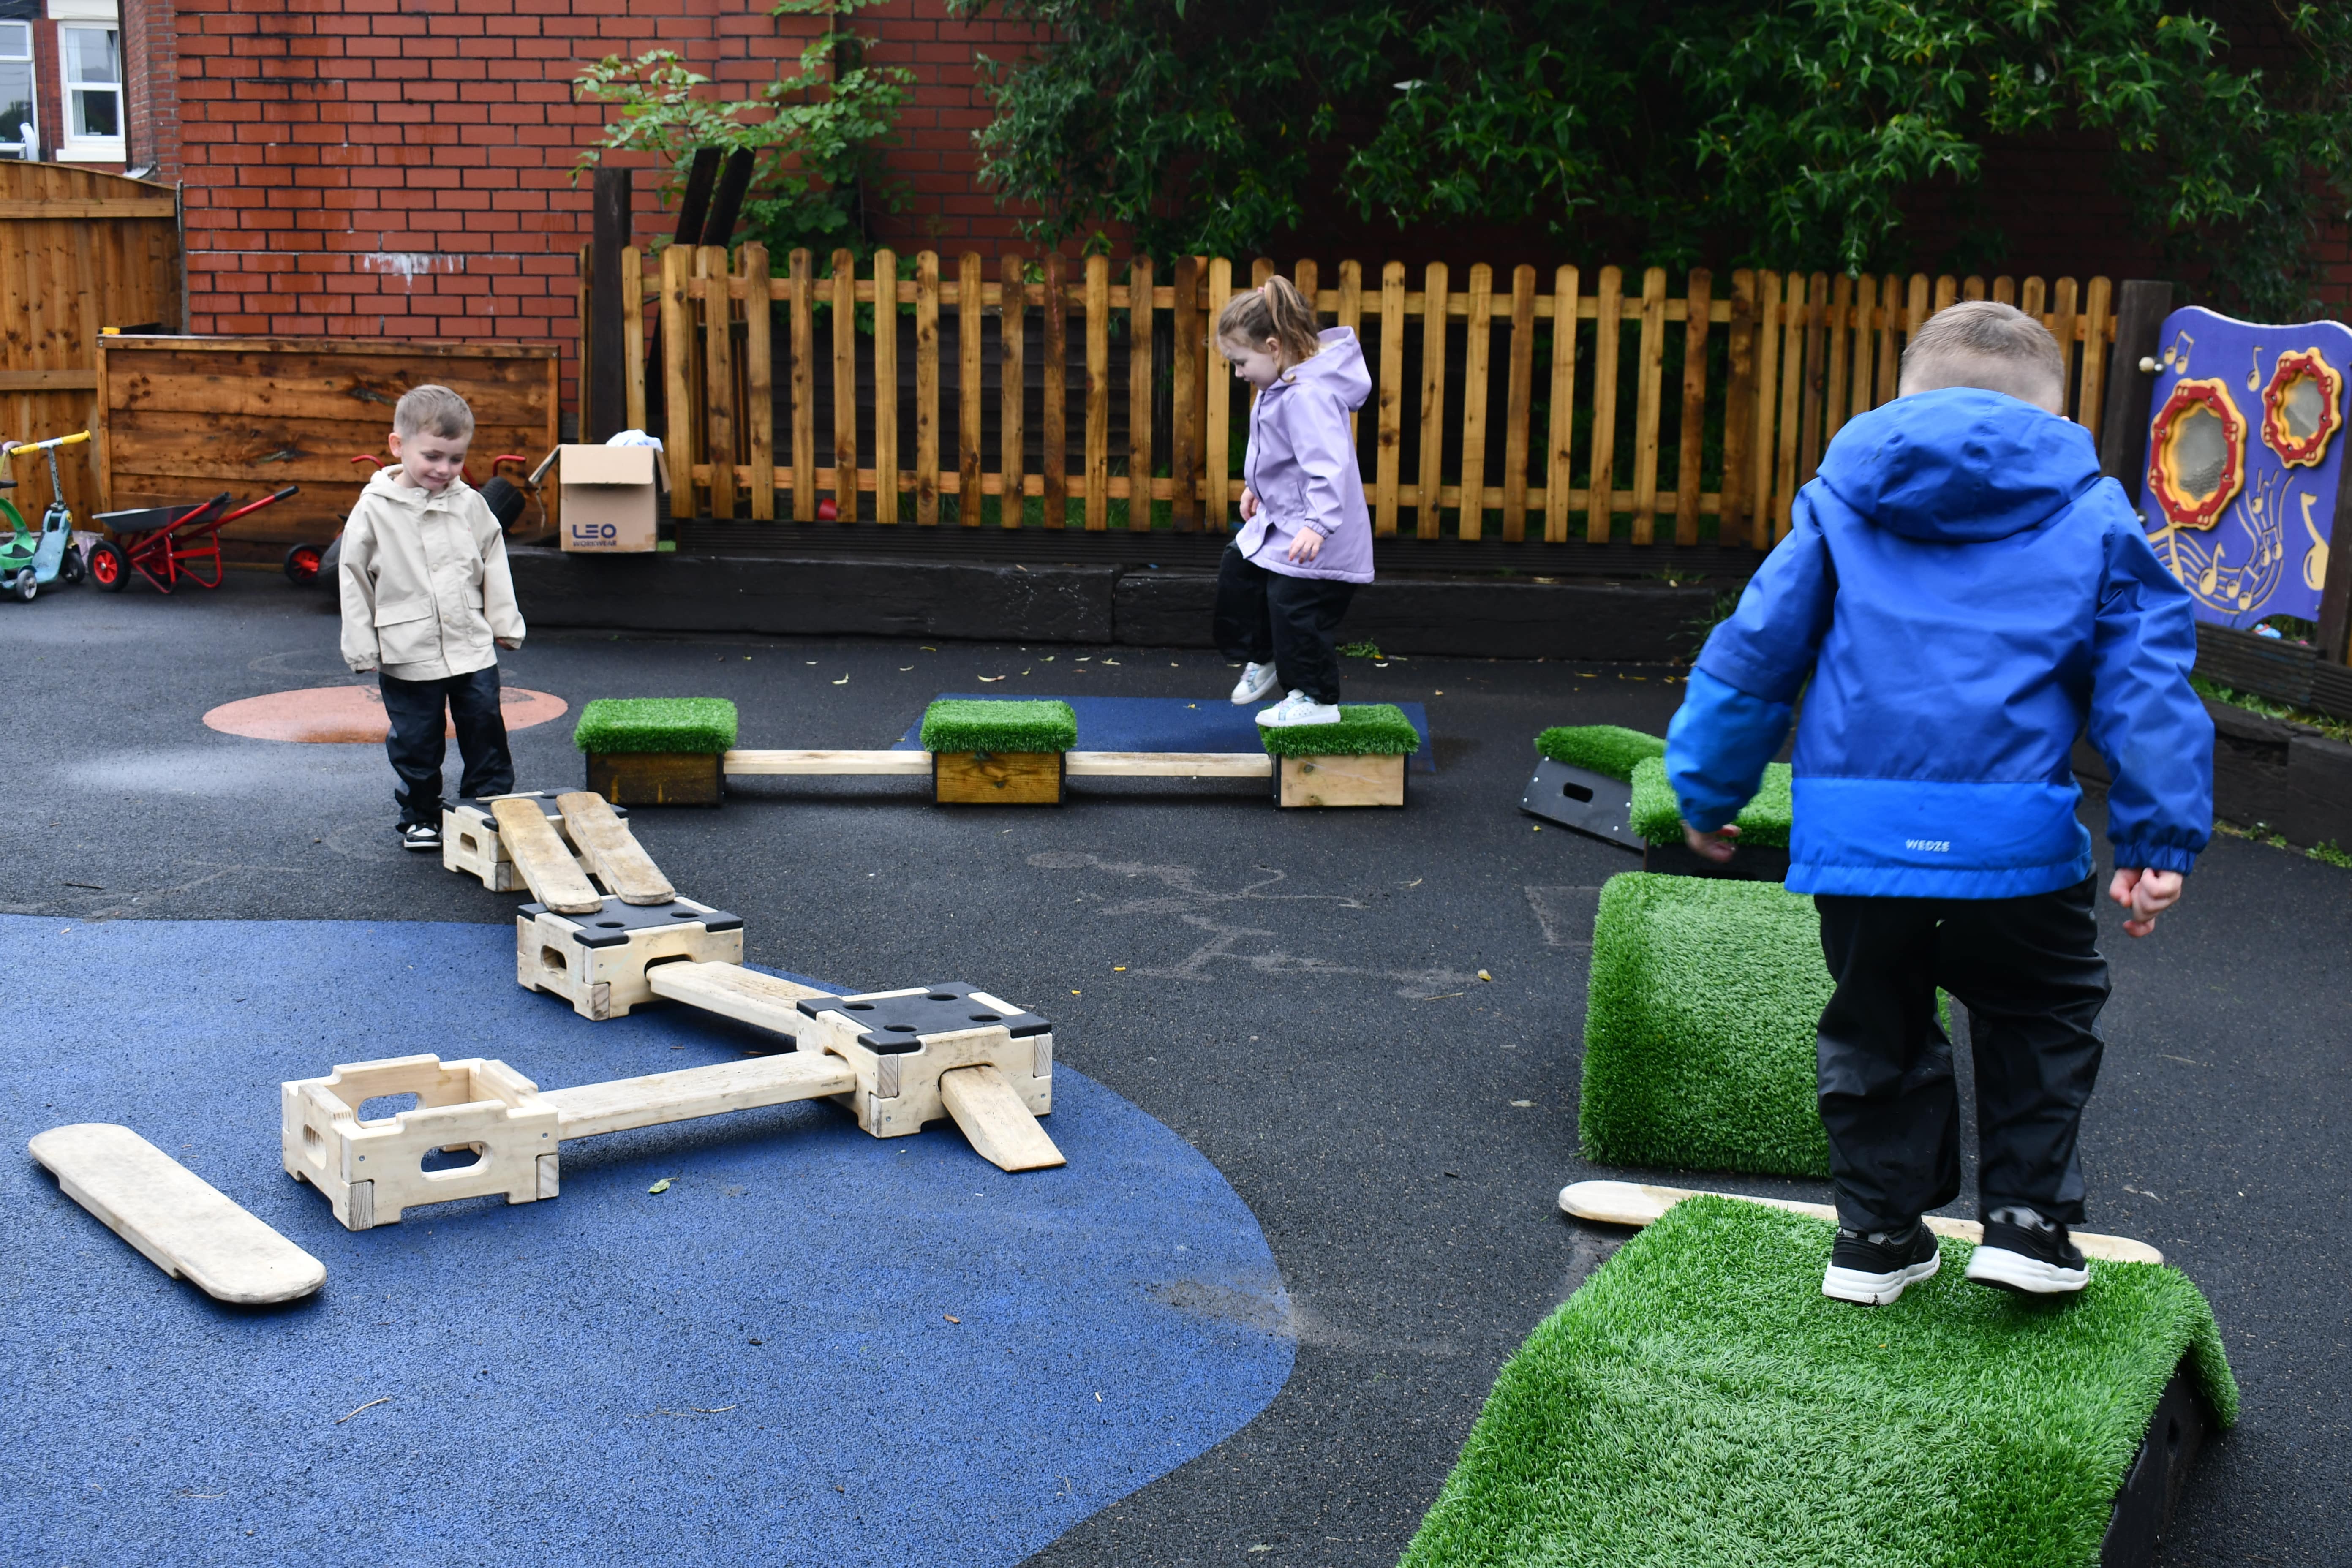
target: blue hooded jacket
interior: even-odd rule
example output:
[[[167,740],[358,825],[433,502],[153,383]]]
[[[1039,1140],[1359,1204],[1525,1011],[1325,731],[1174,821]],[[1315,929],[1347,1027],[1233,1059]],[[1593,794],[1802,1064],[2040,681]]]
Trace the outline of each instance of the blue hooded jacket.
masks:
[[[1997,392],[1950,388],[1898,398],[1843,426],[1794,503],[1792,525],[1706,643],[1668,735],[1667,770],[1685,820],[1702,831],[1721,827],[1752,795],[1805,692],[1794,755],[1794,818],[1787,886],[1798,892],[1989,900],[2047,892],[2082,881],[2094,867],[2068,756],[2084,726],[2111,771],[2109,831],[2117,867],[2188,871],[2210,836],[2212,725],[2187,678],[2196,652],[2189,596],[2154,554],[2119,485],[2100,476],[2092,440],[2082,427]]]

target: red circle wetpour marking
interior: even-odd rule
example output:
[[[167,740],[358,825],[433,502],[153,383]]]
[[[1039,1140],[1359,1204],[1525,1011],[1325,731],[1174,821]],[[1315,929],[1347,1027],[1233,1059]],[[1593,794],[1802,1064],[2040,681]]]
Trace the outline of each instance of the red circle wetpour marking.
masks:
[[[218,731],[247,738],[308,743],[381,743],[389,732],[380,692],[372,686],[338,686],[277,692],[226,703],[204,714],[204,724]],[[560,718],[568,711],[568,703],[558,696],[518,688],[505,688],[501,693],[501,710],[509,731],[528,728]],[[445,734],[454,735],[454,730],[445,725]]]

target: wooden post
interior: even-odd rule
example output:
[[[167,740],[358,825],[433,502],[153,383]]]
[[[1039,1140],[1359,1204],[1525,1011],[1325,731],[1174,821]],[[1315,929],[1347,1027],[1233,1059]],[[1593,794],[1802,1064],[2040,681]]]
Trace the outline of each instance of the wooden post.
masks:
[[[1229,365],[1213,345],[1206,345],[1202,378],[1205,397],[1202,475],[1203,524],[1208,532],[1226,532],[1234,501],[1229,480],[1232,381]],[[1215,321],[1232,294],[1232,262],[1226,258],[1210,259],[1208,292],[1203,310],[1213,334]]]
[[[733,520],[736,498],[734,378],[732,347],[732,315],[727,248],[720,246],[705,246],[696,249],[697,272],[703,286],[703,321],[707,450],[710,479],[711,516],[719,521]]]
[[[1086,322],[1086,401],[1084,498],[1085,527],[1089,531],[1107,530],[1109,494],[1108,437],[1110,397],[1108,361],[1109,299],[1109,259],[1098,253],[1086,258],[1084,289]]]
[[[1712,308],[1711,274],[1706,268],[1694,269],[1687,279],[1685,335],[1676,479],[1675,542],[1680,546],[1698,543],[1702,459],[1707,374],[1706,352]]]
[[[1774,488],[1775,499],[1774,538],[1785,535],[1791,526],[1793,499],[1798,484],[1797,460],[1804,363],[1804,338],[1807,311],[1805,300],[1805,275],[1793,271],[1786,277],[1780,349],[1780,375],[1777,465]]]
[[[1751,480],[1748,494],[1750,515],[1750,544],[1757,550],[1769,549],[1774,538],[1777,500],[1775,485],[1780,350],[1783,337],[1783,279],[1768,269],[1756,273],[1759,301],[1756,387],[1750,448]]]
[[[1148,531],[1153,527],[1154,476],[1152,388],[1154,374],[1154,268],[1150,258],[1139,255],[1130,264],[1129,323],[1129,409],[1128,413],[1129,498],[1129,524],[1130,531]]]
[[[1654,542],[1661,434],[1663,391],[1662,384],[1665,269],[1653,267],[1644,270],[1641,308],[1641,333],[1637,361],[1638,369],[1633,496],[1633,542],[1644,545]]]
[[[2104,409],[2104,381],[2107,360],[2105,350],[2112,303],[2112,283],[2103,276],[2094,276],[2087,287],[2084,307],[2080,388],[2076,399],[2075,421],[2082,425],[2095,445],[2099,437],[2101,418]]]
[[[813,325],[813,258],[806,247],[796,247],[790,256],[790,310],[793,520],[812,522],[815,518],[816,462],[814,411],[813,366],[815,351]]]
[[[1425,270],[1420,396],[1421,434],[1417,493],[1417,537],[1423,539],[1437,539],[1441,533],[1442,463],[1448,308],[1448,268],[1443,262],[1429,264]]]
[[[1007,254],[1001,258],[1000,351],[1000,526],[1011,530],[1023,526],[1025,511],[1025,335],[1026,299],[1025,268],[1018,255]]]
[[[1620,334],[1622,318],[1622,271],[1613,266],[1601,268],[1597,295],[1595,367],[1586,539],[1588,543],[1606,543],[1611,540],[1613,500],[1616,410]]]
[[[1573,266],[1560,266],[1555,273],[1549,422],[1547,445],[1544,539],[1549,542],[1565,542],[1569,537],[1572,508],[1573,401],[1579,320],[1580,271]]]
[[[1823,422],[1826,372],[1829,280],[1826,273],[1812,273],[1805,305],[1805,322],[1800,465],[1795,483],[1800,489],[1815,476],[1823,442]]]
[[[692,337],[688,288],[694,258],[693,247],[675,245],[663,251],[661,261],[662,292],[660,305],[667,432],[666,449],[670,460],[672,516],[688,520],[695,515],[696,487],[693,477],[698,410],[690,399],[688,368]]]
[[[978,527],[982,520],[982,496],[983,381],[983,262],[979,253],[967,251],[959,258],[958,310],[960,363],[959,391],[959,522],[963,527]]]
[[[939,324],[940,302],[940,258],[934,250],[919,251],[916,287],[916,461],[914,481],[917,523],[936,528],[939,521],[940,469],[939,436],[940,370]]]
[[[1067,510],[1066,453],[1066,321],[1067,304],[1064,258],[1056,251],[1045,255],[1042,354],[1044,394],[1041,425],[1045,527],[1056,530],[1066,528]]]
[[[1170,453],[1171,519],[1178,532],[1196,531],[1200,526],[1196,485],[1201,464],[1200,319],[1198,309],[1201,267],[1199,257],[1179,257],[1171,282],[1171,449]]]
[[[1873,406],[1882,405],[1895,398],[1899,392],[1899,365],[1897,301],[1903,280],[1890,273],[1880,279],[1880,326],[1877,337],[1876,384]]]
[[[859,503],[857,398],[855,353],[856,330],[856,265],[853,254],[845,247],[834,252],[832,279],[835,491],[838,521],[845,523],[856,521]]]
[[[1974,302],[1986,300],[1987,295],[1987,287],[1984,279],[1979,276],[1971,275],[1964,279],[1961,288],[1961,297],[1963,300]]]
[[[1471,268],[1467,314],[1458,524],[1457,536],[1464,541],[1477,541],[1483,534],[1488,368],[1492,320],[1492,269],[1482,262]]]
[[[1940,275],[1935,281],[1933,312],[1939,312],[1958,300],[1958,286],[1954,279],[1948,275]]]
[[[1362,302],[1361,270],[1360,264],[1352,259],[1343,259],[1339,265],[1339,280],[1337,295],[1336,325],[1349,329],[1358,336],[1360,353],[1361,350],[1361,322]],[[1360,431],[1360,410],[1349,414],[1351,444]]]
[[[1405,291],[1404,264],[1391,261],[1383,266],[1380,298],[1381,345],[1377,387],[1374,527],[1375,536],[1391,537],[1396,533],[1400,499],[1401,418]]]
[[[2118,479],[2137,507],[2145,479],[2146,450],[2156,372],[2139,369],[2141,359],[2153,359],[2160,350],[2160,324],[2172,309],[2173,285],[2168,281],[2128,279],[2119,289],[2116,331],[2105,383],[2105,405],[2099,445],[2102,474]],[[2338,535],[2335,552],[2352,557],[2352,535]]]
[[[592,201],[593,225],[589,297],[589,331],[581,354],[581,374],[588,381],[580,437],[585,442],[603,443],[629,426],[623,334],[625,319],[642,310],[639,301],[629,297],[624,275],[623,252],[630,246],[633,217],[633,177],[630,169],[600,164],[593,170]]]
[[[739,267],[745,280],[745,419],[748,425],[751,517],[757,521],[775,520],[773,362],[772,338],[773,293],[769,254],[764,245],[750,241],[738,249]]]
[[[1507,371],[1504,483],[1502,500],[1503,536],[1507,542],[1524,541],[1528,500],[1537,274],[1533,267],[1522,264],[1514,269],[1511,309],[1511,333]]]
[[[2074,411],[2078,380],[2074,370],[2078,319],[2077,315],[2078,286],[2074,278],[2062,277],[2056,280],[2053,291],[2053,319],[2050,328],[2059,342],[2066,374],[2065,385],[2062,396],[2062,411]]]
[[[877,523],[896,524],[899,520],[898,300],[897,253],[886,247],[876,250],[874,260],[874,415],[876,494],[874,519]]]
[[[623,248],[620,259],[622,278],[621,287],[626,427],[644,429],[647,416],[646,342],[644,315],[645,289],[642,252],[633,246]]]
[[[1736,269],[1732,275],[1732,291],[1726,333],[1727,366],[1722,481],[1717,543],[1729,546],[1739,538],[1739,526],[1748,519],[1749,454],[1753,423],[1756,274],[1750,269]]]
[[[2018,306],[2023,312],[2039,320],[2045,316],[2047,302],[2047,287],[2044,280],[2038,277],[2027,277]],[[2042,324],[2048,325],[2046,319]]]
[[[1823,425],[1824,447],[1849,416],[1851,394],[1852,344],[1856,278],[1842,272],[1832,279],[1832,293],[1825,328],[1826,381]]]
[[[1997,302],[2014,305],[2016,291],[2015,279],[2008,274],[1995,277],[1992,281],[1990,297]]]

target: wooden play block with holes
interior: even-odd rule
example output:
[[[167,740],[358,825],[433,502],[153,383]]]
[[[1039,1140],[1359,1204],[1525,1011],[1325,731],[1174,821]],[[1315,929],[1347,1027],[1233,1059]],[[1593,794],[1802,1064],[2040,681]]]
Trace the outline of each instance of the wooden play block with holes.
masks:
[[[488,801],[461,798],[445,809],[442,822],[444,868],[477,878],[492,892],[521,891],[527,887],[508,851]],[[569,836],[554,797],[539,792],[521,792],[505,798],[537,801],[558,833],[569,844]],[[626,817],[623,809],[615,816]]]
[[[557,798],[568,838],[579,854],[580,864],[611,893],[632,905],[666,904],[676,897],[675,889],[604,797],[588,792],[569,792]]]
[[[517,978],[526,989],[549,992],[567,999],[580,1016],[595,1021],[621,1016],[656,994],[647,981],[648,968],[682,960],[696,963],[740,964],[744,952],[741,918],[683,898],[658,904],[630,904],[614,896],[600,898],[587,911],[561,912],[542,903],[525,904],[517,916]]]
[[[87,1123],[53,1128],[29,1140],[30,1154],[58,1178],[61,1190],[168,1275],[186,1279],[216,1300],[247,1305],[289,1301],[318,1290],[327,1277],[322,1264],[134,1131],[116,1124]]]
[[[1286,755],[1279,758],[1275,784],[1277,805],[1283,807],[1403,806],[1408,757],[1402,753],[1354,755]]]
[[[1051,1144],[1002,1136],[992,1127],[978,1135],[941,1092],[942,1077],[966,1068],[992,1068],[1016,1108],[1032,1121],[1051,1111],[1053,1038],[1048,1021],[958,982],[940,985],[853,996],[808,998],[799,1004],[798,1048],[841,1058],[856,1074],[855,1089],[838,1099],[857,1115],[861,1128],[878,1138],[909,1135],[929,1121],[951,1116],[987,1158],[991,1148],[1009,1151],[1031,1163],[1003,1167],[1021,1169],[1064,1163]],[[971,1079],[960,1097],[969,1112],[998,1113],[1006,1100],[991,1087]]]
[[[520,877],[541,905],[562,913],[587,913],[596,911],[604,902],[537,800],[509,797],[489,802],[501,838]]]
[[[1003,805],[1060,804],[1063,798],[1064,752],[988,752],[933,753],[932,771],[935,803]]]

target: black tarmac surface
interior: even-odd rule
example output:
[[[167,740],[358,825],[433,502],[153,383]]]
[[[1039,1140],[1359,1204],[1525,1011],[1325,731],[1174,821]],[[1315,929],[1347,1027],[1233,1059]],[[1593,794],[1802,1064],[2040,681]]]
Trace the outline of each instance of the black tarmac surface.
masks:
[[[751,961],[866,987],[963,978],[1053,1017],[1063,1058],[1178,1131],[1216,1163],[1259,1217],[1289,1287],[1300,1352],[1289,1386],[1247,1430],[1073,1530],[1034,1561],[1048,1564],[1392,1563],[1446,1473],[1499,1363],[1620,1238],[1557,1214],[1559,1187],[1598,1172],[1577,1158],[1574,1125],[1586,951],[1596,889],[1634,858],[1517,812],[1540,726],[1606,721],[1660,730],[1681,695],[1666,668],[1423,659],[1346,662],[1349,699],[1425,701],[1440,763],[1402,812],[1277,813],[1246,784],[1084,785],[1063,809],[929,808],[911,781],[751,780],[719,811],[645,811],[638,830],[680,889],[747,918]],[[2202,1460],[2162,1560],[2169,1565],[2352,1562],[2352,1266],[2344,1246],[2352,1197],[2352,872],[2225,837],[2153,939],[2133,942],[2105,917],[2116,980],[2106,1067],[2084,1131],[2094,1227],[2155,1242],[2210,1295],[2245,1395],[2243,1422]],[[205,729],[200,715],[222,701],[299,687],[350,683],[322,599],[243,572],[216,594],[67,591],[0,606],[0,655],[14,681],[0,844],[0,910],[73,918],[501,921],[507,902],[394,846],[389,772],[379,747],[241,741]],[[1200,652],[868,642],[652,640],[559,633],[505,658],[506,681],[582,702],[598,695],[727,695],[741,706],[745,746],[887,747],[937,691],[1085,692],[1223,698],[1233,672]],[[569,718],[514,735],[523,787],[577,787]],[[1662,1179],[1824,1197],[1816,1186],[1666,1174]]]

